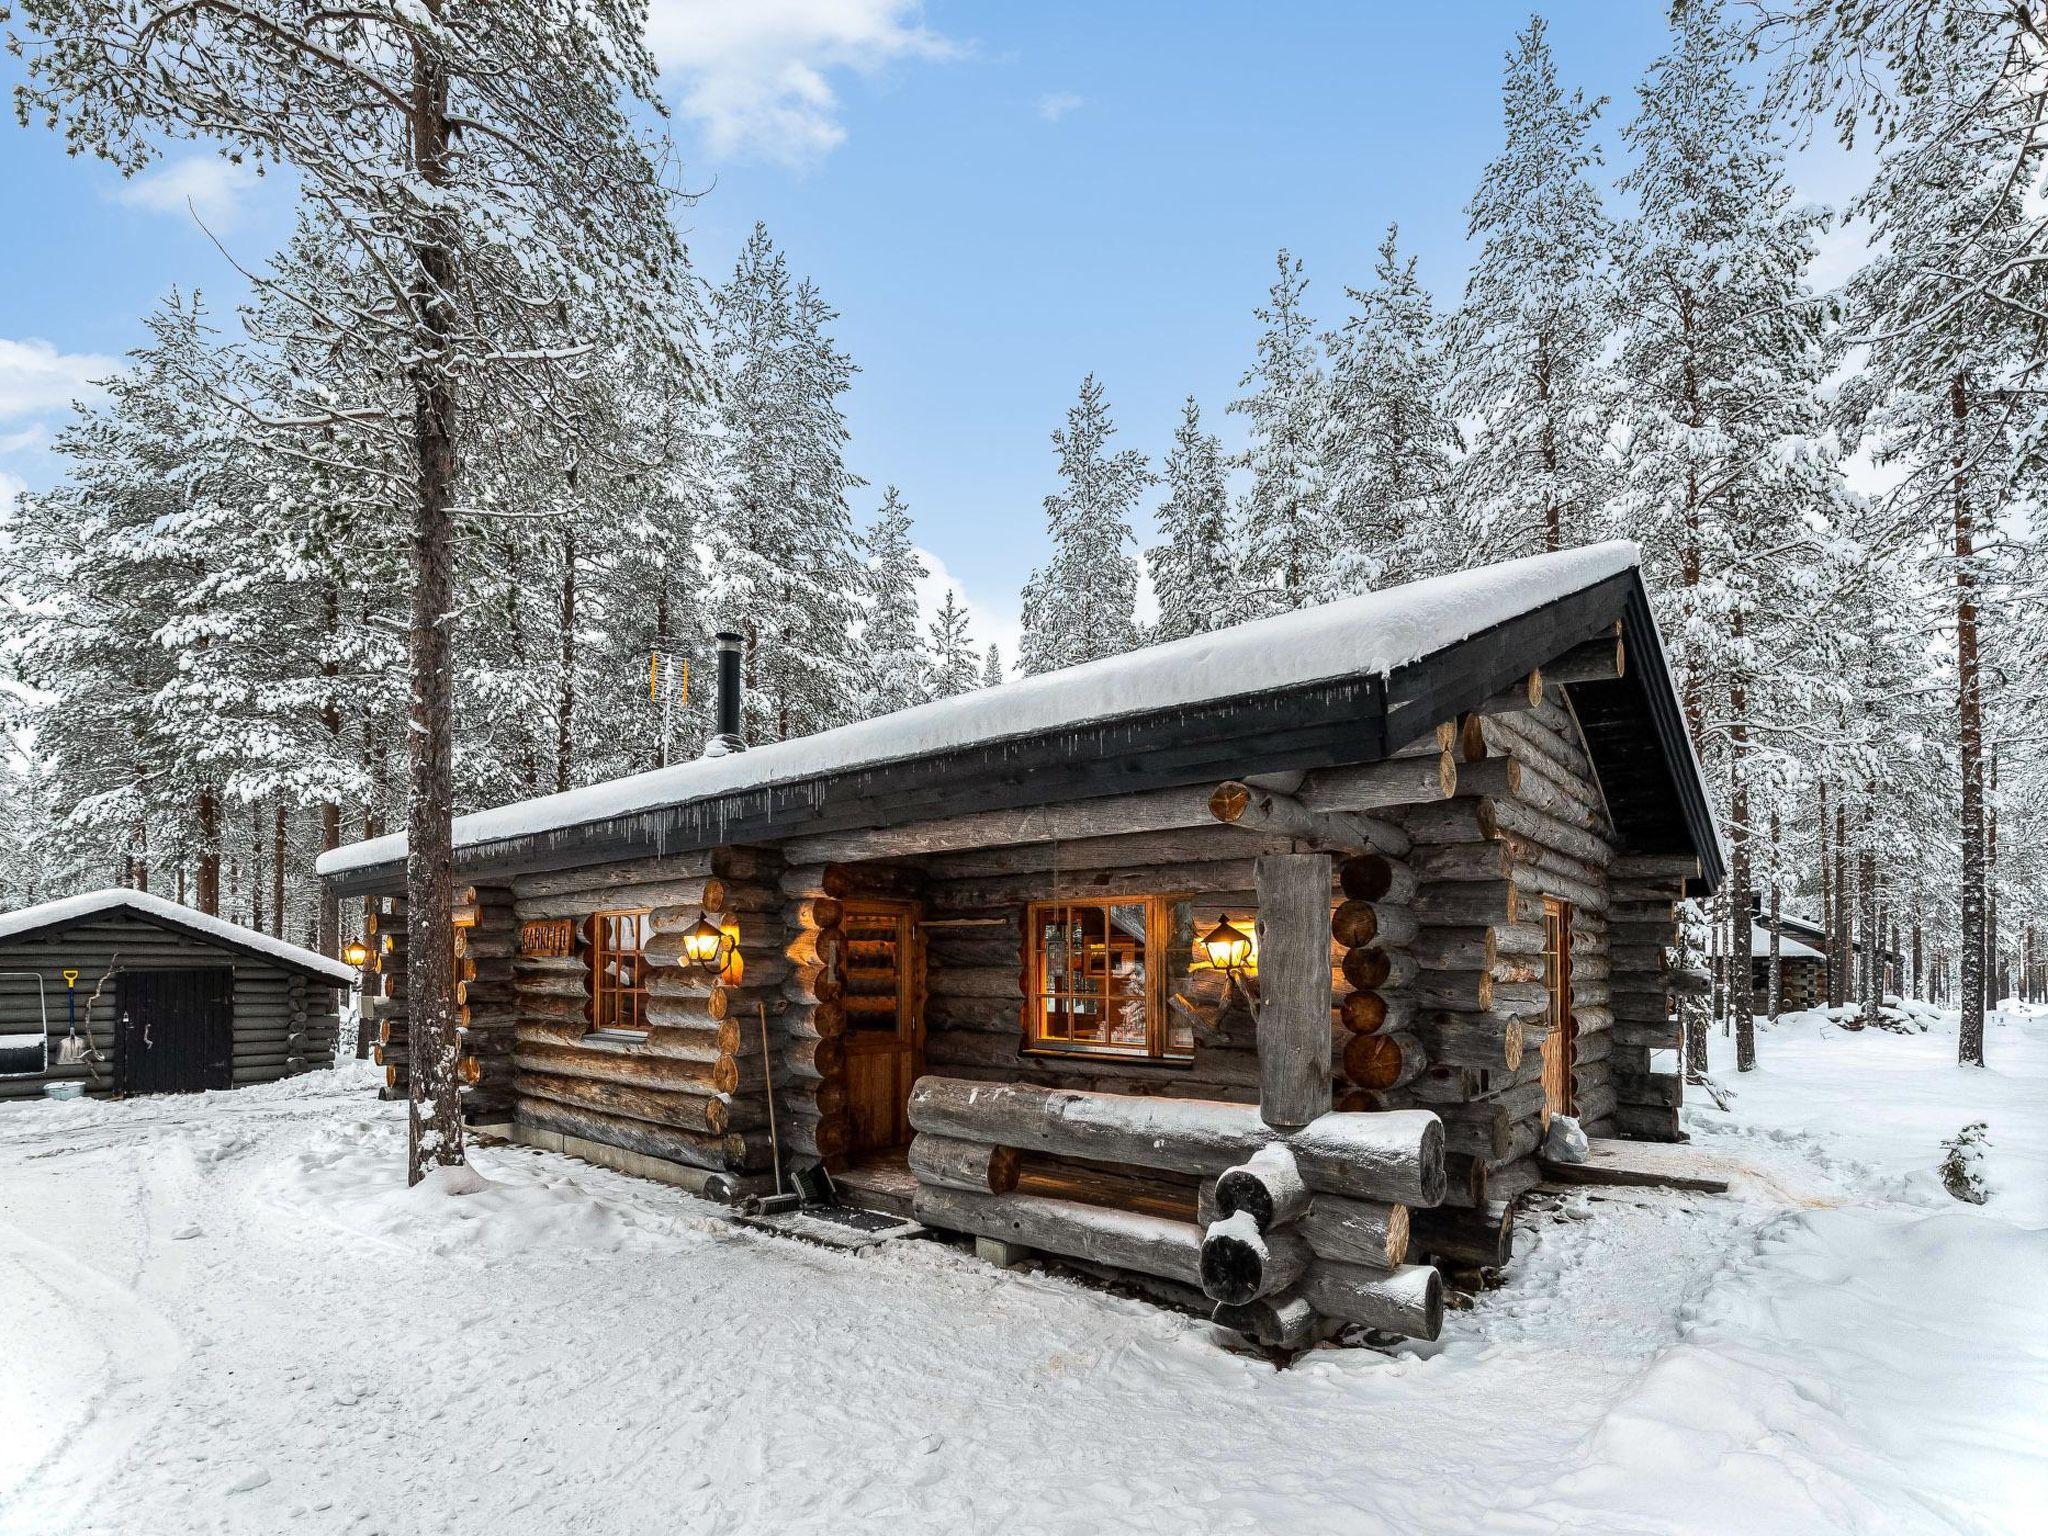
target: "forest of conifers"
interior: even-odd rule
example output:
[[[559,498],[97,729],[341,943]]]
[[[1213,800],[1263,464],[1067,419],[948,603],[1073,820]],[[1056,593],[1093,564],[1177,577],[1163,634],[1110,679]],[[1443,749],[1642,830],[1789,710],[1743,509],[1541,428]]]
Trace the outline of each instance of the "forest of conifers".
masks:
[[[1053,434],[1043,515],[1022,506],[1004,536],[1045,552],[1024,590],[1020,669],[1028,673],[1487,561],[1614,537],[1638,539],[1686,712],[1721,815],[1733,876],[1701,940],[1724,950],[1753,897],[1823,922],[1842,945],[1873,934],[1904,957],[1886,984],[1963,1001],[1978,956],[1991,994],[2041,986],[2048,953],[2047,555],[2042,532],[2044,314],[2040,47],[1986,6],[1972,31],[1917,28],[1900,0],[1736,8],[1686,4],[1634,102],[1600,105],[1558,81],[1540,19],[1519,36],[1503,77],[1504,141],[1469,200],[1470,268],[1461,294],[1432,296],[1385,209],[1359,212],[1387,231],[1371,270],[1312,274],[1281,249],[1263,295],[1248,281],[1246,367],[1238,393],[1141,426],[1163,455],[1116,446],[1114,357],[1075,357],[1080,392]],[[228,313],[174,292],[147,321],[150,339],[62,435],[63,483],[22,497],[0,528],[10,749],[0,761],[0,906],[130,882],[287,936],[333,943],[309,870],[318,849],[403,824],[411,406],[378,250],[332,202],[308,195],[292,243],[251,270],[249,299]],[[462,383],[452,641],[458,809],[576,786],[692,757],[703,743],[711,631],[744,632],[749,738],[796,736],[1000,681],[1005,661],[976,645],[958,602],[920,616],[913,488],[869,486],[848,470],[844,399],[856,376],[827,299],[758,228],[730,273],[699,276],[677,241],[630,290],[536,307],[484,262],[467,323],[491,343]],[[1836,132],[1875,143],[1873,180],[1847,208],[1821,209],[1794,195],[1786,159],[1802,134]],[[1811,276],[1821,233],[1846,218],[1870,237],[1861,267],[1825,292]]]

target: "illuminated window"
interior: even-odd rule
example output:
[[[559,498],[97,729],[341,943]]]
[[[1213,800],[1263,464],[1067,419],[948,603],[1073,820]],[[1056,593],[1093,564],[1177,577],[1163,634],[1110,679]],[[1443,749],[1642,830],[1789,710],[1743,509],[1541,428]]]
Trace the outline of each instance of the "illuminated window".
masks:
[[[590,918],[591,962],[591,1026],[594,1031],[645,1032],[645,972],[642,951],[650,931],[647,911],[601,912]]]
[[[1029,1049],[1065,1053],[1096,1053],[1156,1060],[1183,1059],[1192,1054],[1192,1028],[1182,1020],[1168,1026],[1164,1004],[1164,964],[1173,922],[1170,902],[1158,897],[1136,896],[1103,900],[1036,903],[1027,909],[1031,994],[1027,999],[1027,1045]]]

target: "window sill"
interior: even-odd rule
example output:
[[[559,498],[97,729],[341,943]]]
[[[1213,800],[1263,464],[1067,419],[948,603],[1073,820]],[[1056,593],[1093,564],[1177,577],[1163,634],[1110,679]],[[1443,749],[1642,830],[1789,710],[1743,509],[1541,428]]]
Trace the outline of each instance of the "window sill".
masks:
[[[645,1032],[606,1029],[588,1031],[582,1038],[580,1044],[587,1048],[609,1051],[623,1054],[645,1044],[647,1037]]]
[[[1192,1056],[1157,1057],[1108,1049],[1068,1048],[1039,1046],[1021,1048],[1019,1054],[1024,1058],[1112,1063],[1125,1067],[1159,1068],[1174,1071],[1190,1070],[1194,1064]]]

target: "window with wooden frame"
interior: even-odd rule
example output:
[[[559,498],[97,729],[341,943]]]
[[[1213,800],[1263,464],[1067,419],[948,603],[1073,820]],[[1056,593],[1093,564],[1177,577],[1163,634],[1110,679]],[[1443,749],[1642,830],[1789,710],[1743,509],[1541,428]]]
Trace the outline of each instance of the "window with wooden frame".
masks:
[[[644,945],[651,932],[647,910],[598,912],[589,919],[590,975],[590,1025],[593,1032],[646,1032],[646,1001]]]
[[[1027,910],[1026,1049],[1046,1053],[1104,1055],[1158,1061],[1187,1060],[1193,1052],[1192,1031],[1185,1021],[1169,1027],[1165,1002],[1165,978],[1174,927],[1173,902],[1158,895],[1135,895],[1109,898],[1032,903]]]

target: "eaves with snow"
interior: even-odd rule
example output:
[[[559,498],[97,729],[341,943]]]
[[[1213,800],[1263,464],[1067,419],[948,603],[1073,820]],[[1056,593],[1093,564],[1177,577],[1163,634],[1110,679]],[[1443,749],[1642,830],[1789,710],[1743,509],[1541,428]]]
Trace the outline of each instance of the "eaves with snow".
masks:
[[[453,825],[460,873],[502,875],[917,820],[1383,758],[1578,644],[1621,627],[1630,665],[1624,679],[1597,685],[1598,719],[1581,689],[1574,698],[1623,842],[1634,851],[1697,854],[1704,888],[1717,884],[1724,864],[1700,769],[1686,733],[1631,542],[1616,541],[1491,565],[1267,618],[960,695],[828,731],[463,815]],[[401,833],[324,852],[316,868],[341,895],[399,889],[407,843]]]
[[[146,892],[124,888],[108,888],[0,914],[0,944],[53,934],[105,915],[127,916],[156,927],[193,936],[221,948],[269,960],[323,982],[339,986],[353,985],[358,973],[348,965],[305,948]]]

